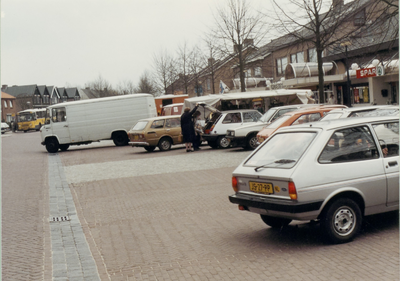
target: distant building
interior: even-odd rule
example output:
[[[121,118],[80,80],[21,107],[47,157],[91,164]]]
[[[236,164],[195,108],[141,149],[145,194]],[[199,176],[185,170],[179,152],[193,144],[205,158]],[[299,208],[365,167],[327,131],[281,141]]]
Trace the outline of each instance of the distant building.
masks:
[[[4,92],[1,92],[1,121],[9,123],[16,120],[15,119],[16,114],[18,111],[18,109],[16,105],[16,98]]]

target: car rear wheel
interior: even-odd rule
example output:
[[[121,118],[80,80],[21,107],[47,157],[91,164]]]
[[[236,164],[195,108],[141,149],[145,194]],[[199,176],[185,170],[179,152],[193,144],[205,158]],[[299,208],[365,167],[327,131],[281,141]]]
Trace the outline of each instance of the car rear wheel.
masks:
[[[254,150],[258,145],[257,138],[256,134],[252,133],[254,134],[249,135],[246,140],[246,148],[249,149]]]
[[[162,138],[159,142],[158,146],[161,151],[165,151],[170,150],[172,144],[170,139],[165,137],[163,138]]]
[[[150,152],[154,151],[156,147],[154,146],[145,146],[144,149],[149,152]]]
[[[321,222],[321,228],[324,238],[327,242],[336,244],[341,243],[345,243],[351,241],[357,234],[361,227],[362,221],[362,216],[360,208],[357,203],[352,200],[348,198],[340,198],[327,206],[322,215]]]
[[[129,139],[126,133],[124,132],[115,132],[112,137],[113,141],[116,146],[123,146],[128,145]]]
[[[47,139],[46,142],[46,150],[50,153],[57,153],[59,148],[59,144],[57,140],[52,138],[53,139]]]
[[[62,151],[66,151],[69,147],[71,145],[67,144],[63,144],[59,145],[60,150]]]
[[[280,228],[284,226],[286,226],[293,220],[289,219],[281,218],[268,216],[266,215],[260,215],[264,223],[273,228]]]
[[[229,147],[230,145],[230,139],[229,139],[224,136],[220,136],[217,141],[217,143],[219,147],[224,149]]]

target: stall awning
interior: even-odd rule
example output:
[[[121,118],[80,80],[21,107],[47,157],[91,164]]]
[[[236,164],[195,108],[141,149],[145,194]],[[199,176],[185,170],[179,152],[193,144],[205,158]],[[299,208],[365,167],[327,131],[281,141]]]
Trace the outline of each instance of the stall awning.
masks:
[[[291,79],[303,77],[307,77],[318,76],[318,64],[314,62],[308,62],[306,63],[291,63],[286,66],[285,73],[285,79]],[[324,75],[326,75],[330,70],[333,74],[337,74],[337,66],[335,62],[325,62],[324,64],[323,62],[323,67]]]

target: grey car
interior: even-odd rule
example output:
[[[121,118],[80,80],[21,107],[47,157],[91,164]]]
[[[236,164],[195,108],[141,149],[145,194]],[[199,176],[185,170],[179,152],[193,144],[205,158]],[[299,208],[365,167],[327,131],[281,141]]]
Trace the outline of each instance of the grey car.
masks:
[[[228,197],[231,202],[239,205],[239,209],[259,214],[264,223],[272,227],[282,227],[294,220],[315,220],[320,222],[323,238],[332,243],[341,243],[351,241],[360,229],[364,216],[396,210],[399,209],[399,117],[364,117],[339,119],[285,127],[278,130],[235,169],[232,176],[232,184],[235,194]]]

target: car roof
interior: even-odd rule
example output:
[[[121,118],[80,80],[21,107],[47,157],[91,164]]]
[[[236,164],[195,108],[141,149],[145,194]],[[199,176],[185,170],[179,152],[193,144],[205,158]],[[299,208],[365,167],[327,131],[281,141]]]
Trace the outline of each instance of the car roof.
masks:
[[[301,109],[294,111],[288,112],[282,115],[290,115],[288,116],[300,115],[310,113],[314,113],[324,111],[329,111],[337,108],[339,106],[322,105],[318,106],[317,104],[317,106],[309,108]]]
[[[221,111],[221,113],[231,113],[246,112],[259,112],[258,110],[252,109],[234,109],[236,110],[231,110]]]
[[[369,110],[380,109],[388,109],[393,107],[389,105],[372,105],[370,106],[362,106],[342,108],[335,109],[331,111],[330,112],[330,113],[339,112],[353,112]]]
[[[308,128],[312,127],[315,128],[321,128],[327,130],[354,125],[360,124],[375,123],[388,122],[399,121],[399,117],[393,116],[381,116],[377,117],[357,117],[351,118],[333,119],[324,121],[324,120],[320,121],[305,123],[292,126],[282,127],[279,129],[280,131],[285,130]]]
[[[147,121],[160,120],[167,119],[180,118],[180,115],[169,115],[165,116],[160,116],[148,118],[142,119],[141,119],[137,122],[143,121]]]

